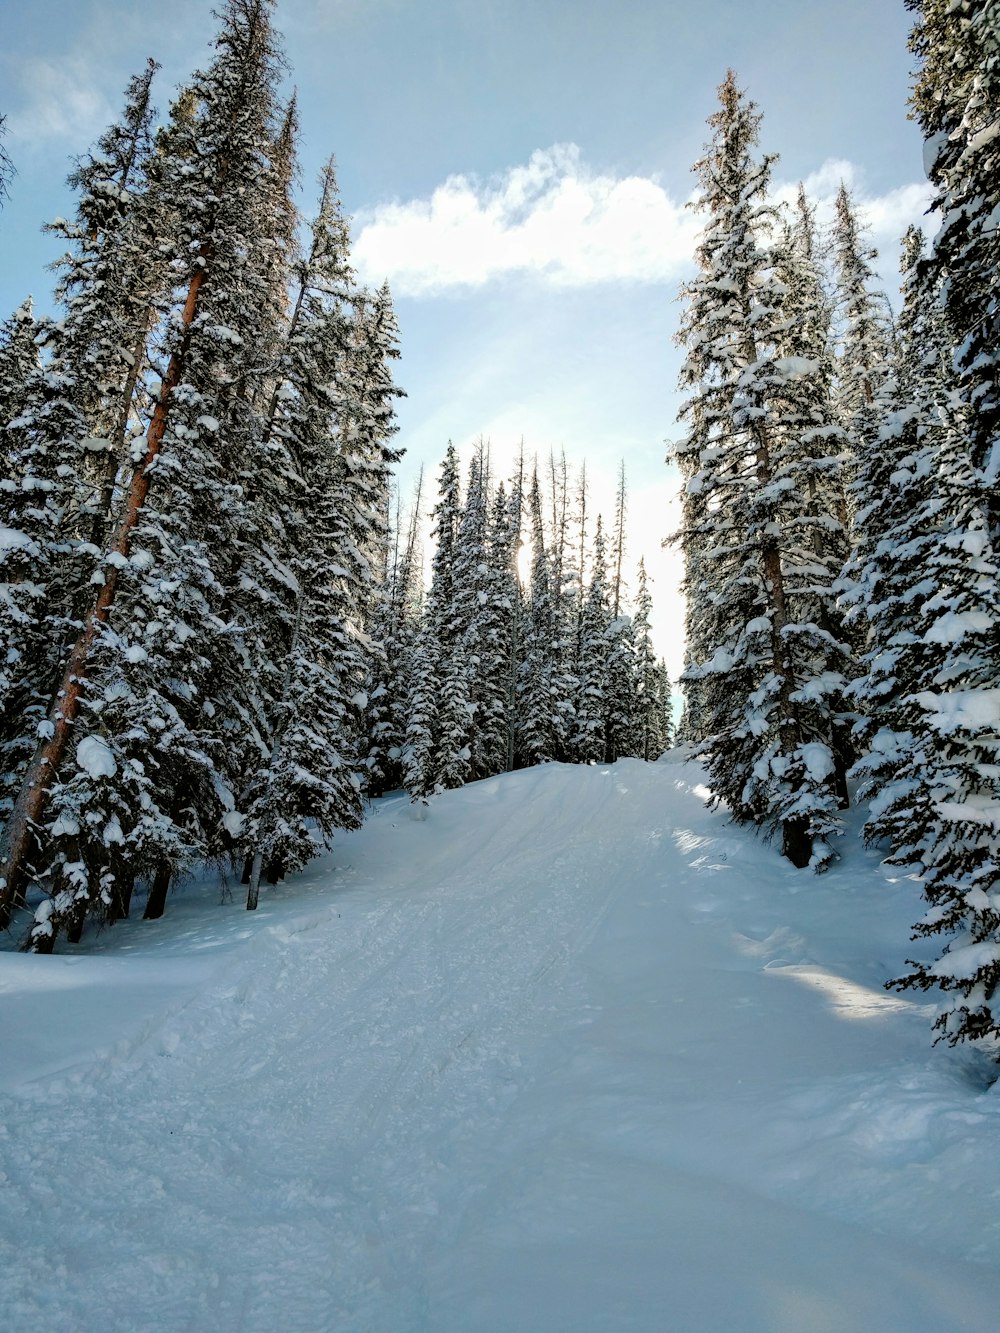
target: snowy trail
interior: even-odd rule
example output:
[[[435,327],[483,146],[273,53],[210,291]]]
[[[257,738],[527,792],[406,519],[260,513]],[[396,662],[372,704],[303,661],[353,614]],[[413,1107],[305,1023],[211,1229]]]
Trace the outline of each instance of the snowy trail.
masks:
[[[856,848],[831,876],[807,881],[700,804],[695,768],[626,762],[610,768],[529,770],[439,798],[425,823],[410,820],[406,801],[390,798],[315,871],[268,897],[250,922],[237,904],[178,903],[163,924],[119,927],[73,957],[32,961],[0,953],[0,985],[20,1007],[19,1045],[0,1044],[0,1314],[12,1330],[705,1330],[993,1330],[997,1325],[1000,1098],[974,1085],[966,1063],[928,1053],[926,1013],[880,989],[897,962],[913,891],[880,882],[872,858]],[[49,967],[43,1025],[75,1014],[62,1057],[58,1039],[31,1055],[32,965]]]

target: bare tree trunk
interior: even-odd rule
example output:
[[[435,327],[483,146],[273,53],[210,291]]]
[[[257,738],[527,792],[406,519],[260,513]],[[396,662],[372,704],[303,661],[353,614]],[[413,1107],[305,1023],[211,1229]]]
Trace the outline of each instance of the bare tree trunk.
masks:
[[[117,920],[128,919],[130,911],[135,879],[134,871],[128,870],[119,870],[116,874],[111,903],[108,913],[108,924],[114,924]]]
[[[812,838],[808,831],[807,820],[800,818],[783,821],[782,829],[783,836],[782,853],[796,868],[805,868],[809,865],[812,854]]]
[[[86,915],[86,906],[82,902],[74,906],[67,927],[67,943],[77,944],[81,941]],[[55,932],[50,937],[54,944]]]
[[[250,872],[247,881],[249,885],[246,908],[251,911],[257,909],[259,898],[259,889],[263,857],[263,850],[259,848],[250,862]]]
[[[117,587],[119,568],[109,569],[92,610],[72,650],[57,695],[48,713],[53,735],[40,744],[26,772],[8,824],[8,852],[0,887],[0,929],[7,928],[12,908],[22,905],[30,874],[29,856],[50,790],[70,742],[98,630],[109,622]],[[151,466],[160,452],[168,420],[168,402],[185,369],[191,327],[198,305],[198,297],[207,275],[204,263],[191,279],[182,315],[183,337],[179,349],[172,355],[147,434],[147,450],[142,466],[135,470],[113,548],[119,555],[129,556],[132,536],[149,491]]]

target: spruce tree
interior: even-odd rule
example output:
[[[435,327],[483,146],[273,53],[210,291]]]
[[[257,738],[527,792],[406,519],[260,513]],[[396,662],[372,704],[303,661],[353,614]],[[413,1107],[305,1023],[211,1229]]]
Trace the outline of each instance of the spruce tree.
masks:
[[[832,569],[818,561],[814,539],[831,522],[810,494],[809,476],[831,465],[827,441],[828,419],[810,404],[819,370],[813,358],[798,355],[790,333],[813,318],[778,274],[783,257],[777,216],[767,197],[772,158],[755,156],[760,115],[739,90],[731,71],[720,90],[721,109],[709,119],[715,135],[696,169],[703,189],[699,206],[710,215],[698,252],[701,273],[687,288],[688,305],[680,336],[688,351],[680,383],[692,393],[683,410],[689,435],[676,447],[686,481],[684,544],[689,595],[700,620],[693,646],[698,656],[686,677],[699,685],[701,724],[712,727],[705,749],[712,792],[739,819],[781,832],[783,852],[795,865],[822,868],[831,854],[828,838],[839,831],[834,697],[843,690],[846,650],[839,638],[813,619],[817,597],[832,602]]]
[[[662,698],[663,678],[651,638],[652,599],[644,559],[639,562],[634,625],[634,639],[636,662],[636,756],[648,761],[656,759],[670,745],[671,734],[663,734],[662,718],[664,705]],[[667,695],[666,706],[670,704],[669,678],[666,682]]]
[[[8,196],[10,182],[14,174],[14,167],[4,143],[6,132],[6,116],[0,113],[0,208]]]
[[[903,494],[891,509],[897,525],[888,540],[905,536],[901,573],[909,597],[885,596],[876,613],[875,630],[891,628],[896,670],[904,675],[903,707],[891,710],[884,738],[876,732],[872,779],[881,789],[869,826],[890,839],[892,862],[918,868],[928,909],[915,928],[917,936],[944,936],[944,954],[934,962],[914,961],[911,972],[891,983],[899,987],[938,988],[946,994],[935,1026],[948,1042],[977,1041],[995,1055],[1000,1034],[996,995],[1000,977],[1000,917],[995,900],[1000,876],[998,678],[998,510],[996,483],[1000,416],[996,236],[998,178],[996,130],[998,35],[996,7],[990,0],[908,0],[917,15],[910,44],[921,62],[913,99],[941,225],[928,258],[910,265],[907,323],[921,341],[920,370],[894,431]],[[888,702],[888,678],[882,674],[880,703]],[[903,508],[916,509],[913,523],[904,524]]]
[[[606,718],[609,686],[608,677],[609,635],[611,621],[607,583],[607,563],[602,521],[599,515],[597,522],[591,564],[591,575],[583,603],[576,674],[577,686],[570,754],[575,761],[585,763],[604,762],[606,755]]]
[[[1000,90],[1000,21],[995,0],[905,0],[916,16],[909,44],[920,65],[911,103],[925,140],[925,164],[934,192],[933,206],[941,225],[928,261],[938,286],[951,338],[958,394],[970,412],[968,450],[972,464],[992,484],[1000,473],[1000,302],[997,297],[996,235],[1000,193],[1000,147],[996,127]],[[989,502],[991,527],[1000,522],[1000,504],[995,491]]]
[[[531,562],[530,585],[522,647],[517,711],[519,722],[517,744],[518,766],[529,766],[559,757],[557,732],[553,711],[554,644],[556,619],[553,601],[553,578],[552,565],[546,543],[541,491],[536,467],[533,471],[528,496],[528,514],[531,530]]]
[[[12,817],[5,891],[8,906],[23,894],[32,836],[49,804],[55,812],[48,853],[56,877],[54,892],[38,912],[32,945],[50,949],[57,931],[93,902],[107,897],[109,824],[118,817],[133,865],[152,870],[177,866],[218,839],[235,778],[226,766],[226,742],[238,733],[239,637],[231,628],[251,521],[246,487],[261,451],[261,418],[251,405],[262,398],[262,380],[274,358],[281,311],[267,265],[279,224],[269,165],[279,126],[273,87],[282,62],[270,24],[270,0],[229,0],[222,13],[215,60],[193,78],[156,150],[154,193],[172,230],[159,252],[170,264],[176,299],[164,329],[163,371],[142,445],[131,450],[132,475],[122,479],[114,522],[101,559],[101,584],[65,659],[46,734],[25,774]],[[52,789],[72,735],[76,743],[76,769]]]
[[[274,539],[262,547],[257,584],[264,601],[261,618],[266,624],[268,599],[275,603],[277,641],[270,656],[284,662],[279,688],[263,703],[267,727],[264,761],[240,796],[247,813],[240,843],[249,862],[248,909],[256,906],[262,869],[272,878],[303,867],[338,828],[359,827],[364,770],[363,716],[370,665],[361,641],[359,583],[375,576],[367,563],[356,569],[356,552],[369,535],[351,526],[356,512],[349,481],[355,474],[343,457],[345,426],[340,415],[349,397],[341,382],[351,377],[353,356],[351,275],[347,255],[347,231],[341,220],[332,161],[323,172],[321,199],[308,258],[300,267],[298,291],[269,426],[274,469],[285,483],[268,499],[277,520]],[[271,646],[262,637],[259,650],[266,654]]]
[[[371,658],[367,710],[368,753],[366,786],[369,795],[378,796],[403,784],[402,760],[407,726],[406,704],[410,691],[412,662],[422,609],[421,552],[419,537],[419,518],[422,506],[423,473],[421,468],[405,532],[398,508],[393,529],[394,544],[375,610],[372,638],[378,648]]]

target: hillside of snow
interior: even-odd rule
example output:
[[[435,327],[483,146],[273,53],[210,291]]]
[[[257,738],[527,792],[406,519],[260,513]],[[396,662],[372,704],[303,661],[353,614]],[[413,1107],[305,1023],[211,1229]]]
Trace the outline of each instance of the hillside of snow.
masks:
[[[505,1333],[696,1330],[783,1333],[996,1330],[1000,1303],[1000,1094],[978,1057],[929,1046],[933,1002],[887,994],[881,983],[901,968],[920,903],[914,883],[888,880],[855,838],[843,838],[843,860],[822,878],[794,870],[771,849],[704,808],[700,769],[669,758],[655,765],[534,768],[439,796],[421,823],[403,797],[387,797],[311,871],[266,894],[256,915],[215,880],[182,885],[161,922],[124,922],[51,959],[0,952],[0,1324],[12,1333],[79,1330]]]

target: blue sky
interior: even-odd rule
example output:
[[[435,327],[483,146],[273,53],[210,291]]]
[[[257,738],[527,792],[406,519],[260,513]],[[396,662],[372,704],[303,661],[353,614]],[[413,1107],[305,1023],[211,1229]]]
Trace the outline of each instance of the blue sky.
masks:
[[[763,111],[762,147],[781,155],[774,175],[779,188],[804,179],[817,199],[829,199],[844,176],[869,215],[887,283],[896,286],[897,237],[926,207],[919,134],[905,114],[911,59],[905,47],[909,19],[900,0],[406,0],[281,0],[276,11],[301,105],[303,208],[324,157],[335,152],[345,209],[354,217],[355,262],[366,280],[392,282],[402,333],[400,441],[408,450],[401,480],[407,487],[420,460],[435,468],[450,437],[463,448],[485,433],[502,467],[523,436],[528,452],[564,447],[572,463],[587,458],[597,507],[611,508],[617,459],[624,456],[630,478],[633,562],[644,552],[656,575],[659,643],[675,672],[680,665],[676,561],[660,554],[659,543],[674,521],[675,478],[664,464],[665,442],[676,432],[678,287],[689,269],[697,218],[683,207],[693,188],[690,168],[707,136],[716,88],[730,65]],[[30,291],[45,305],[55,249],[39,226],[73,207],[63,183],[70,162],[118,112],[124,84],[150,54],[162,63],[156,98],[161,108],[190,69],[203,62],[214,27],[210,0],[33,0],[0,0],[0,112],[8,115],[8,150],[19,172],[0,220],[0,313],[6,314]]]

